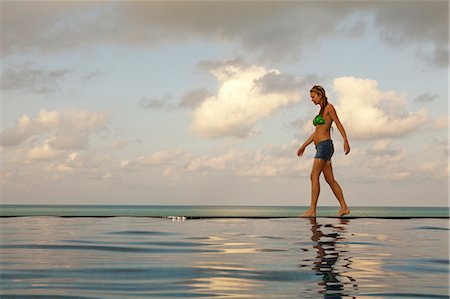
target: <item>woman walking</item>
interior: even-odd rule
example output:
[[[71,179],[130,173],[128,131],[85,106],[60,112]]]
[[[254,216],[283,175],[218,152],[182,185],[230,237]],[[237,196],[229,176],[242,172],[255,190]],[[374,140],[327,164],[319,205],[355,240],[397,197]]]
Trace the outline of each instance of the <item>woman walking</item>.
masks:
[[[311,135],[298,150],[297,155],[302,156],[307,146],[313,141],[316,147],[316,154],[314,158],[313,167],[311,173],[311,203],[309,209],[299,216],[304,217],[315,217],[318,198],[320,190],[319,176],[323,172],[326,180],[340,204],[340,209],[337,215],[339,218],[351,212],[345,201],[341,187],[335,179],[333,173],[331,158],[334,152],[334,148],[330,133],[332,122],[334,121],[344,140],[344,151],[346,155],[350,152],[350,146],[344,128],[337,115],[335,108],[328,101],[324,88],[320,86],[316,85],[310,91],[311,100],[316,105],[320,105],[320,110],[318,115],[312,120],[316,130]]]

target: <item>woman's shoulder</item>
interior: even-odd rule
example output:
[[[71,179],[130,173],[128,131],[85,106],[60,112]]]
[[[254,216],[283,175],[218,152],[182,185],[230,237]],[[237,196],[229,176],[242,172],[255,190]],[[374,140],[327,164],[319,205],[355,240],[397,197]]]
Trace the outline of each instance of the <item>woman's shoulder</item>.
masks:
[[[325,112],[327,113],[331,111],[335,111],[335,110],[334,106],[330,103],[328,103],[325,108],[324,111]]]

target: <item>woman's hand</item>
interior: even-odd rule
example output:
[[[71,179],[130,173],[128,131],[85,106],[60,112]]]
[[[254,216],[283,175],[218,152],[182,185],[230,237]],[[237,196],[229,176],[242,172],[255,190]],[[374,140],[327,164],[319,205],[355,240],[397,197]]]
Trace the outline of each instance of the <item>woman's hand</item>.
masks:
[[[304,147],[303,145],[298,149],[297,154],[300,158],[303,154],[306,148],[307,147]]]
[[[350,151],[350,146],[348,141],[346,139],[344,142],[344,152],[346,156]]]

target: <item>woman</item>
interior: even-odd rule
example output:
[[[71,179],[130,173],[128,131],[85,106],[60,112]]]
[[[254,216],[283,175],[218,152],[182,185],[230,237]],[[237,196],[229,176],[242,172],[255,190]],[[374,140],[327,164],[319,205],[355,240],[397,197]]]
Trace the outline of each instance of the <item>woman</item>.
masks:
[[[312,120],[315,127],[315,131],[304,143],[298,150],[297,155],[302,156],[307,146],[314,141],[317,151],[314,160],[311,176],[311,201],[310,208],[301,215],[301,217],[315,217],[318,198],[320,191],[319,176],[323,172],[326,180],[339,202],[341,207],[337,215],[339,217],[351,213],[345,201],[341,187],[334,178],[331,161],[334,150],[333,143],[330,136],[330,131],[333,120],[344,140],[344,151],[346,155],[350,152],[350,146],[344,128],[339,119],[333,106],[329,104],[323,87],[316,85],[310,91],[311,100],[316,105],[320,105],[320,110],[318,115]]]

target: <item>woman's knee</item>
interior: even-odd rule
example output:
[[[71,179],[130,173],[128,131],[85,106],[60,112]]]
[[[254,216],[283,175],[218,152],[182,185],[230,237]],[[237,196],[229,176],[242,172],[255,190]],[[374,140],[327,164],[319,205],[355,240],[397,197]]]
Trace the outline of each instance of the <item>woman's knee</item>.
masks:
[[[331,186],[332,185],[336,182],[333,176],[325,176],[325,179],[327,183]]]
[[[317,172],[313,171],[312,173],[311,171],[310,177],[311,181],[314,181],[319,180],[320,172]]]

